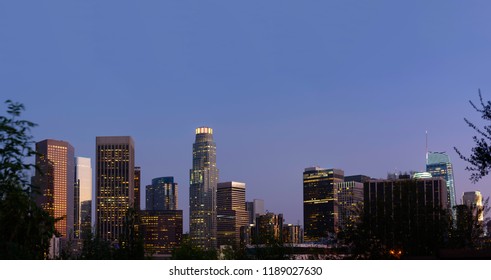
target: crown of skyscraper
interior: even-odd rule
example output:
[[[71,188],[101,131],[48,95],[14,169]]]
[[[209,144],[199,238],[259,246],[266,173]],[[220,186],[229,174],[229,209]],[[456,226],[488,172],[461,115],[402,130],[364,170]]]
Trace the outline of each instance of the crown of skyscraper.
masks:
[[[213,134],[213,129],[208,127],[198,127],[200,128],[196,128],[196,134]]]

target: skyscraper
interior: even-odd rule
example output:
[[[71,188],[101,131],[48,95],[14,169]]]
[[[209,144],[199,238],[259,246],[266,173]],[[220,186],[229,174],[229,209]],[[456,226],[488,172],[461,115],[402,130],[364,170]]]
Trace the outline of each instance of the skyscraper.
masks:
[[[90,216],[88,217],[82,217],[82,204],[86,204],[92,200],[92,174],[91,159],[83,157],[75,157],[75,164],[76,165],[75,172],[75,211],[74,215],[75,229],[75,237],[78,238],[81,236],[83,218],[86,220],[88,219],[90,225]]]
[[[284,220],[283,218],[283,214],[275,214],[270,212],[263,215],[256,216],[256,222],[254,228],[253,238],[253,243],[258,244],[264,244],[283,243],[283,224]]]
[[[132,138],[128,136],[109,136],[107,137],[96,137],[96,231],[102,239],[113,241],[118,241],[124,230],[123,225],[128,209],[134,205],[134,178],[135,170],[134,142]]]
[[[245,208],[245,200],[246,184],[238,182],[224,182],[222,183],[218,183],[217,190],[217,240],[218,246],[223,245],[238,246],[240,243],[240,228],[249,224],[248,213]]]
[[[349,224],[353,224],[358,217],[359,213],[357,213],[357,210],[361,210],[361,207],[363,203],[363,192],[364,188],[363,183],[354,181],[344,181],[346,182],[335,183],[335,187],[337,192],[337,200],[336,200],[338,207],[338,220],[337,224],[338,228],[342,229],[346,228]]]
[[[371,237],[376,239],[387,248],[397,248],[402,249],[404,254],[424,255],[434,251],[445,236],[442,225],[446,218],[443,210],[447,209],[447,190],[444,178],[423,178],[419,179],[403,179],[371,180],[364,183],[364,222]],[[413,252],[408,252],[406,248],[411,248]]]
[[[456,203],[455,188],[454,182],[453,167],[449,157],[446,153],[442,152],[429,152],[427,155],[426,171],[430,173],[434,177],[440,177],[445,179],[446,183],[448,199],[448,208],[453,209],[453,207],[457,205]]]
[[[337,169],[327,169],[316,167],[305,168],[303,175],[304,219],[304,233],[306,242],[325,242],[331,236],[337,232],[338,209],[337,200],[337,191],[334,183],[343,182],[344,176],[344,171]]]
[[[37,203],[52,216],[55,218],[62,218],[55,223],[55,230],[63,237],[68,237],[73,234],[74,228],[74,192],[75,178],[74,173],[75,169],[74,154],[74,148],[68,142],[49,139],[36,143],[36,150],[38,154],[36,157],[36,164],[39,168],[33,178],[33,185],[39,188],[40,192],[36,199]]]
[[[484,211],[483,200],[482,195],[480,191],[473,191],[469,192],[464,192],[462,199],[462,204],[467,206],[468,208],[469,209],[473,211],[473,216],[476,217],[477,215],[477,219],[480,223],[484,221]]]
[[[178,206],[178,184],[174,182],[174,177],[160,177],[152,179],[152,185],[146,186],[146,210],[177,210]]]
[[[134,173],[134,207],[136,211],[137,211],[141,210],[140,201],[140,194],[141,174],[141,168],[137,166],[135,166]]]
[[[265,213],[264,200],[262,199],[255,199],[251,202],[246,202],[246,211],[248,212],[249,216],[249,224],[255,224],[256,220],[255,220],[257,216],[266,214]]]
[[[193,146],[193,164],[190,173],[190,239],[196,245],[203,248],[216,248],[217,226],[216,221],[217,217],[216,206],[216,192],[218,180],[218,170],[216,166],[216,146],[213,137],[213,129],[206,127],[201,127],[196,129],[196,137]]]

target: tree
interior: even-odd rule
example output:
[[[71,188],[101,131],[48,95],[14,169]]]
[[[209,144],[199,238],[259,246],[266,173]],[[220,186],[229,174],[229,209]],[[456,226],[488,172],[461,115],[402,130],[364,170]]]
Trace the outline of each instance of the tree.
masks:
[[[485,176],[488,175],[491,170],[491,125],[485,125],[482,130],[466,118],[464,119],[467,125],[476,131],[478,135],[472,137],[475,145],[470,156],[466,158],[455,146],[454,149],[460,158],[468,162],[471,165],[466,167],[467,170],[472,172],[470,179],[475,183]],[[472,101],[468,101],[474,109],[481,114],[481,118],[487,121],[491,121],[491,101],[484,101],[481,93],[479,89],[480,107],[476,106]]]
[[[32,164],[24,163],[25,158],[33,156],[37,153],[32,147],[33,143],[30,131],[36,124],[19,118],[25,107],[21,104],[7,100],[7,116],[0,116],[0,259],[41,259],[46,258],[49,247],[49,242],[55,231],[54,227],[55,219],[33,202],[31,198],[32,187],[29,183],[27,172],[36,166]]]
[[[485,233],[484,226],[490,220],[486,217],[489,212],[489,197],[484,201],[482,207],[474,204],[468,205],[459,205],[455,206],[456,214],[455,221],[453,222],[454,226],[450,229],[450,235],[448,247],[450,248],[469,249],[481,249],[485,245],[483,241],[484,231]]]
[[[203,249],[199,247],[192,243],[192,241],[188,238],[183,238],[183,239],[179,247],[174,249],[172,253],[172,259],[177,260],[216,260],[218,256],[217,255],[217,251],[213,249]]]

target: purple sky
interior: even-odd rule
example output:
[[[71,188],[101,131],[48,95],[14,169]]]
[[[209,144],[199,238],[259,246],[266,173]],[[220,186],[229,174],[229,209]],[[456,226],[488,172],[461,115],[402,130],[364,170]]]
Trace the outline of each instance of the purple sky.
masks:
[[[95,137],[107,135],[130,135],[135,139],[137,164],[142,167],[143,187],[155,177],[174,176],[179,185],[179,207],[185,211],[185,230],[188,230],[188,175],[192,162],[192,145],[196,126],[214,127],[220,181],[239,181],[247,183],[247,199],[262,198],[268,211],[283,213],[288,223],[303,223],[302,192],[302,172],[305,167],[316,165],[343,169],[347,175],[362,174],[380,178],[395,170],[423,170],[425,158],[425,130],[429,131],[429,149],[435,151],[448,151],[453,161],[458,202],[464,191],[480,189],[485,197],[489,196],[491,179],[487,178],[475,185],[471,184],[463,162],[453,150],[454,145],[469,155],[474,132],[463,122],[464,116],[482,125],[481,117],[468,105],[468,100],[478,101],[477,91],[480,87],[485,99],[491,99],[491,41],[490,22],[491,3],[485,1],[343,1],[194,1],[61,1],[0,1],[0,100],[12,99],[24,103],[27,109],[24,117],[39,124],[33,133],[37,141],[49,138],[69,141],[75,148],[77,156],[94,157]]]

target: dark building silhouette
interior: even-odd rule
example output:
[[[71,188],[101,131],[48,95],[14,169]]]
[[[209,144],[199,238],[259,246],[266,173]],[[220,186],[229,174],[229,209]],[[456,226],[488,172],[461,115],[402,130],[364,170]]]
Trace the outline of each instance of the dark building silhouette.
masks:
[[[353,175],[349,176],[345,176],[344,179],[345,182],[355,182],[364,183],[372,179],[371,178],[371,177],[364,175]]]
[[[370,236],[374,237],[388,249],[403,249],[403,254],[412,255],[427,255],[434,252],[435,247],[443,238],[442,225],[445,221],[448,202],[446,183],[443,178],[423,178],[419,179],[370,180],[364,184],[364,221]]]

